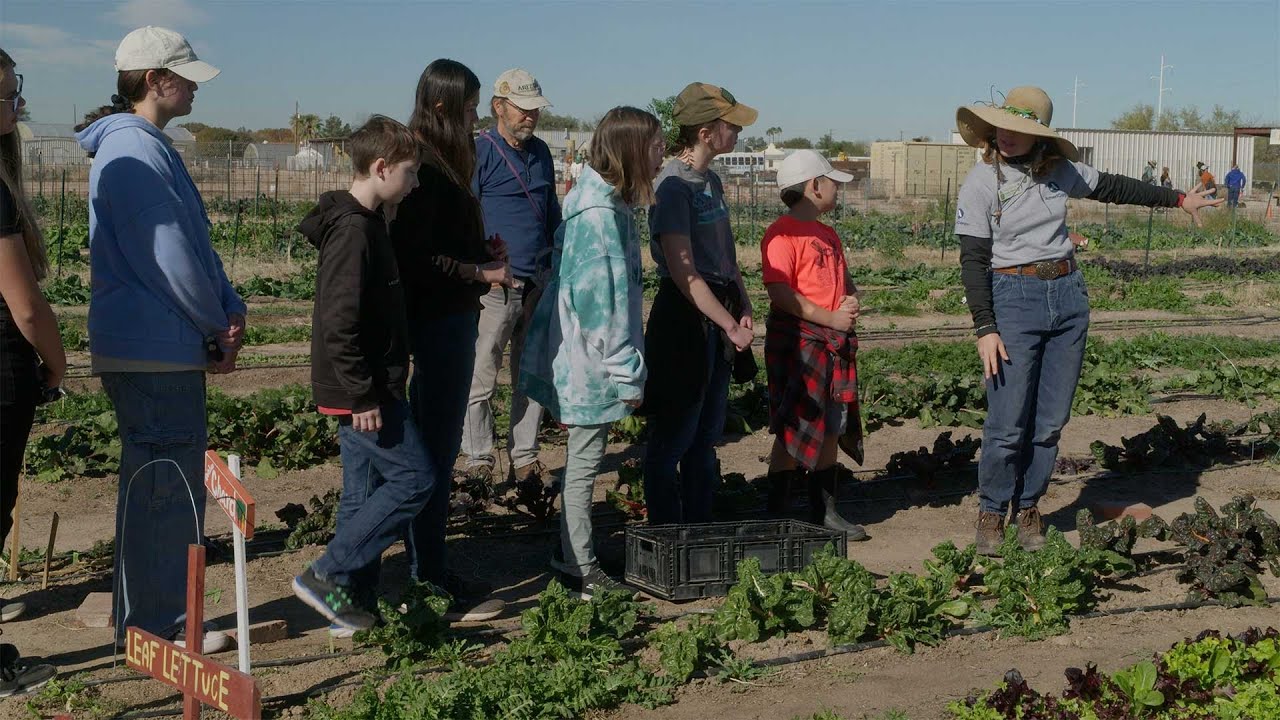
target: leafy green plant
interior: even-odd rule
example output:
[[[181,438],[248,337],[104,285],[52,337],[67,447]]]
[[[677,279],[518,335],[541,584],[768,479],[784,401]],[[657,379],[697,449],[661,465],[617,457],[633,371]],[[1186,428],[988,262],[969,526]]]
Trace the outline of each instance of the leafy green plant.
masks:
[[[1149,430],[1132,437],[1121,437],[1121,447],[1110,445],[1101,440],[1094,440],[1090,447],[1095,458],[1103,468],[1129,473],[1142,472],[1156,468],[1169,467],[1207,468],[1220,461],[1238,459],[1238,448],[1233,448],[1226,433],[1206,425],[1206,414],[1201,414],[1197,420],[1182,427],[1170,417],[1158,414],[1156,424]]]
[[[728,593],[714,620],[718,636],[722,641],[739,640],[755,642],[775,634],[800,631],[814,626],[818,620],[815,594],[795,585],[791,576],[785,573],[767,576],[762,573],[758,558],[747,558],[739,563],[737,569],[738,582]]]
[[[1046,531],[1044,548],[1034,552],[1023,550],[1017,539],[1017,527],[1009,526],[1000,549],[1001,560],[987,569],[984,578],[987,593],[996,599],[994,606],[981,612],[982,619],[1003,633],[1038,639],[1067,631],[1070,616],[1091,611],[1100,599],[1097,586],[1099,573],[1106,572],[1122,576],[1135,570],[1134,562],[1113,551],[1089,549],[1078,550],[1071,545],[1057,528],[1051,527]]]
[[[990,693],[976,694],[948,706],[954,720],[1011,720],[1039,718],[1062,720],[1195,720],[1255,720],[1280,716],[1280,692],[1276,674],[1280,667],[1280,648],[1274,628],[1263,631],[1252,628],[1237,636],[1225,637],[1211,630],[1108,676],[1099,672],[1094,664],[1065,670],[1067,685],[1060,697],[1035,692],[1016,670],[1009,671],[999,687]]]
[[[83,305],[88,304],[91,295],[90,288],[78,275],[69,274],[62,277],[47,281],[42,289],[45,297],[48,302],[55,305]]]
[[[1193,600],[1213,599],[1230,606],[1246,604],[1266,605],[1266,592],[1259,577],[1264,568],[1269,568],[1273,576],[1280,576],[1280,526],[1257,506],[1253,495],[1237,496],[1222,507],[1219,515],[1204,498],[1196,497],[1194,512],[1182,514],[1169,525],[1171,538],[1185,547],[1185,564],[1178,576],[1179,581],[1190,584],[1189,597]]]
[[[331,489],[325,493],[323,497],[312,496],[309,502],[310,506],[309,511],[300,504],[291,503],[276,512],[276,516],[291,530],[290,534],[286,540],[286,548],[296,549],[312,545],[325,545],[334,537],[341,494],[340,489]]]
[[[387,667],[403,669],[432,658],[441,646],[447,625],[443,618],[451,602],[448,595],[430,583],[413,581],[404,591],[400,599],[406,609],[402,613],[399,606],[380,598],[377,603],[381,622],[370,629],[356,633],[355,641],[379,647],[385,655]]]
[[[713,667],[717,658],[725,648],[716,636],[715,627],[709,619],[701,615],[695,615],[689,622],[682,624],[677,621],[668,622],[658,626],[647,637],[648,644],[659,652],[659,664],[669,677],[680,683],[686,682],[697,672]]]
[[[645,498],[642,466],[639,460],[633,458],[624,461],[618,471],[618,479],[614,490],[607,491],[606,496],[610,504],[630,519],[641,520],[647,518],[647,507],[645,503]]]

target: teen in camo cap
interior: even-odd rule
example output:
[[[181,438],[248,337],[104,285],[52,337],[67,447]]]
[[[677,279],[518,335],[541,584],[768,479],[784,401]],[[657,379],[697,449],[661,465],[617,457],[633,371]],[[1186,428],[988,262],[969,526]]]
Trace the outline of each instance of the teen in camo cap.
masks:
[[[1043,527],[1037,504],[1054,469],[1060,435],[1070,416],[1073,397],[1080,374],[1089,320],[1088,297],[1065,222],[1069,197],[1153,207],[1181,207],[1199,224],[1198,209],[1223,202],[1206,200],[1207,193],[1184,194],[1119,175],[1106,174],[1078,161],[1078,149],[1051,128],[1053,105],[1047,94],[1037,86],[1011,89],[1003,103],[958,108],[955,122],[966,143],[982,151],[982,161],[972,169],[959,190],[955,232],[960,236],[962,277],[986,382],[988,407],[979,466],[980,512],[976,527],[979,553],[997,554],[1011,505],[1020,543],[1025,549],[1038,549],[1044,544]]]
[[[661,282],[648,322],[645,348],[649,376],[645,390],[651,432],[643,464],[650,525],[706,522],[711,519],[711,500],[718,475],[715,449],[723,429],[730,375],[736,350],[748,349],[753,339],[751,305],[742,282],[721,179],[709,167],[715,155],[732,151],[740,131],[757,120],[757,110],[740,103],[728,90],[699,81],[684,87],[674,103],[673,116],[680,129],[672,158],[655,180],[656,205],[650,210],[651,250]]]

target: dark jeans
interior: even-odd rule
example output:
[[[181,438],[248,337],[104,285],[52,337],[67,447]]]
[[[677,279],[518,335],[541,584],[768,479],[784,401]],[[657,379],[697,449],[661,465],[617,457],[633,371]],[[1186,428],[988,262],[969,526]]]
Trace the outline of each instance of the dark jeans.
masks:
[[[1238,207],[1241,190],[1240,188],[1229,188],[1227,190],[1227,205],[1230,207]]]
[[[985,512],[1004,513],[1015,499],[1019,508],[1034,507],[1043,494],[1054,469],[1061,431],[1070,418],[1073,397],[1081,372],[1090,314],[1087,292],[1081,272],[1046,281],[1035,277],[992,273],[993,303],[1001,337],[1010,358],[998,375],[987,381],[988,414],[985,422],[979,468],[980,509]]]
[[[11,322],[6,309],[0,309],[0,547],[7,547],[5,542],[13,524],[12,514],[17,500],[19,479],[23,465],[25,449],[33,422],[39,388],[35,351]]]
[[[353,586],[358,597],[368,604],[376,589],[377,564],[383,552],[403,535],[407,526],[433,496],[437,478],[428,461],[406,401],[382,404],[382,429],[376,433],[354,431],[349,416],[340,419],[339,438],[343,472],[343,492],[338,514],[336,534],[323,555],[310,566],[316,574],[340,584]]]
[[[410,403],[430,465],[438,474],[431,499],[410,526],[406,539],[411,577],[439,584],[443,581],[446,568],[445,530],[449,512],[452,472],[460,449],[474,367],[479,315],[478,311],[455,314],[416,323],[410,330],[414,364],[409,390]]]
[[[712,501],[718,480],[718,465],[714,447],[721,441],[726,415],[731,366],[723,351],[722,334],[715,326],[708,326],[703,348],[694,348],[689,361],[705,363],[707,380],[699,397],[680,409],[662,409],[649,418],[650,432],[643,466],[649,525],[710,522],[712,518]]]
[[[207,434],[205,379],[203,370],[178,372],[102,373],[102,384],[113,405],[122,442],[116,520],[113,608],[117,643],[123,642],[125,629],[132,624],[162,637],[170,637],[186,618],[187,545],[201,543],[206,499],[203,476]]]

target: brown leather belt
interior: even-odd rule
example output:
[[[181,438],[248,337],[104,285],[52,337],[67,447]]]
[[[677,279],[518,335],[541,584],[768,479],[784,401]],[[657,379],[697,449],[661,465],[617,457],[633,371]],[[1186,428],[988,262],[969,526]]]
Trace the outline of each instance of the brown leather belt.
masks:
[[[993,268],[994,272],[1017,275],[1034,276],[1043,280],[1052,280],[1070,274],[1078,268],[1074,259],[1062,259],[1058,260],[1044,261],[1024,265],[999,268]]]

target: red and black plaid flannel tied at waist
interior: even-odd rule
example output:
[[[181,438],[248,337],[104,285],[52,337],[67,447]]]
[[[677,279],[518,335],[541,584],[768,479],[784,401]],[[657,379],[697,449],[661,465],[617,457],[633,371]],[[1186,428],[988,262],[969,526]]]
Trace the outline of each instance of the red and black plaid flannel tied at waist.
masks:
[[[780,437],[786,450],[804,469],[815,469],[827,433],[828,407],[834,402],[848,405],[847,429],[839,445],[861,464],[861,425],[858,404],[856,358],[858,343],[856,334],[840,332],[775,310],[768,320],[765,348],[770,414],[770,431]]]

